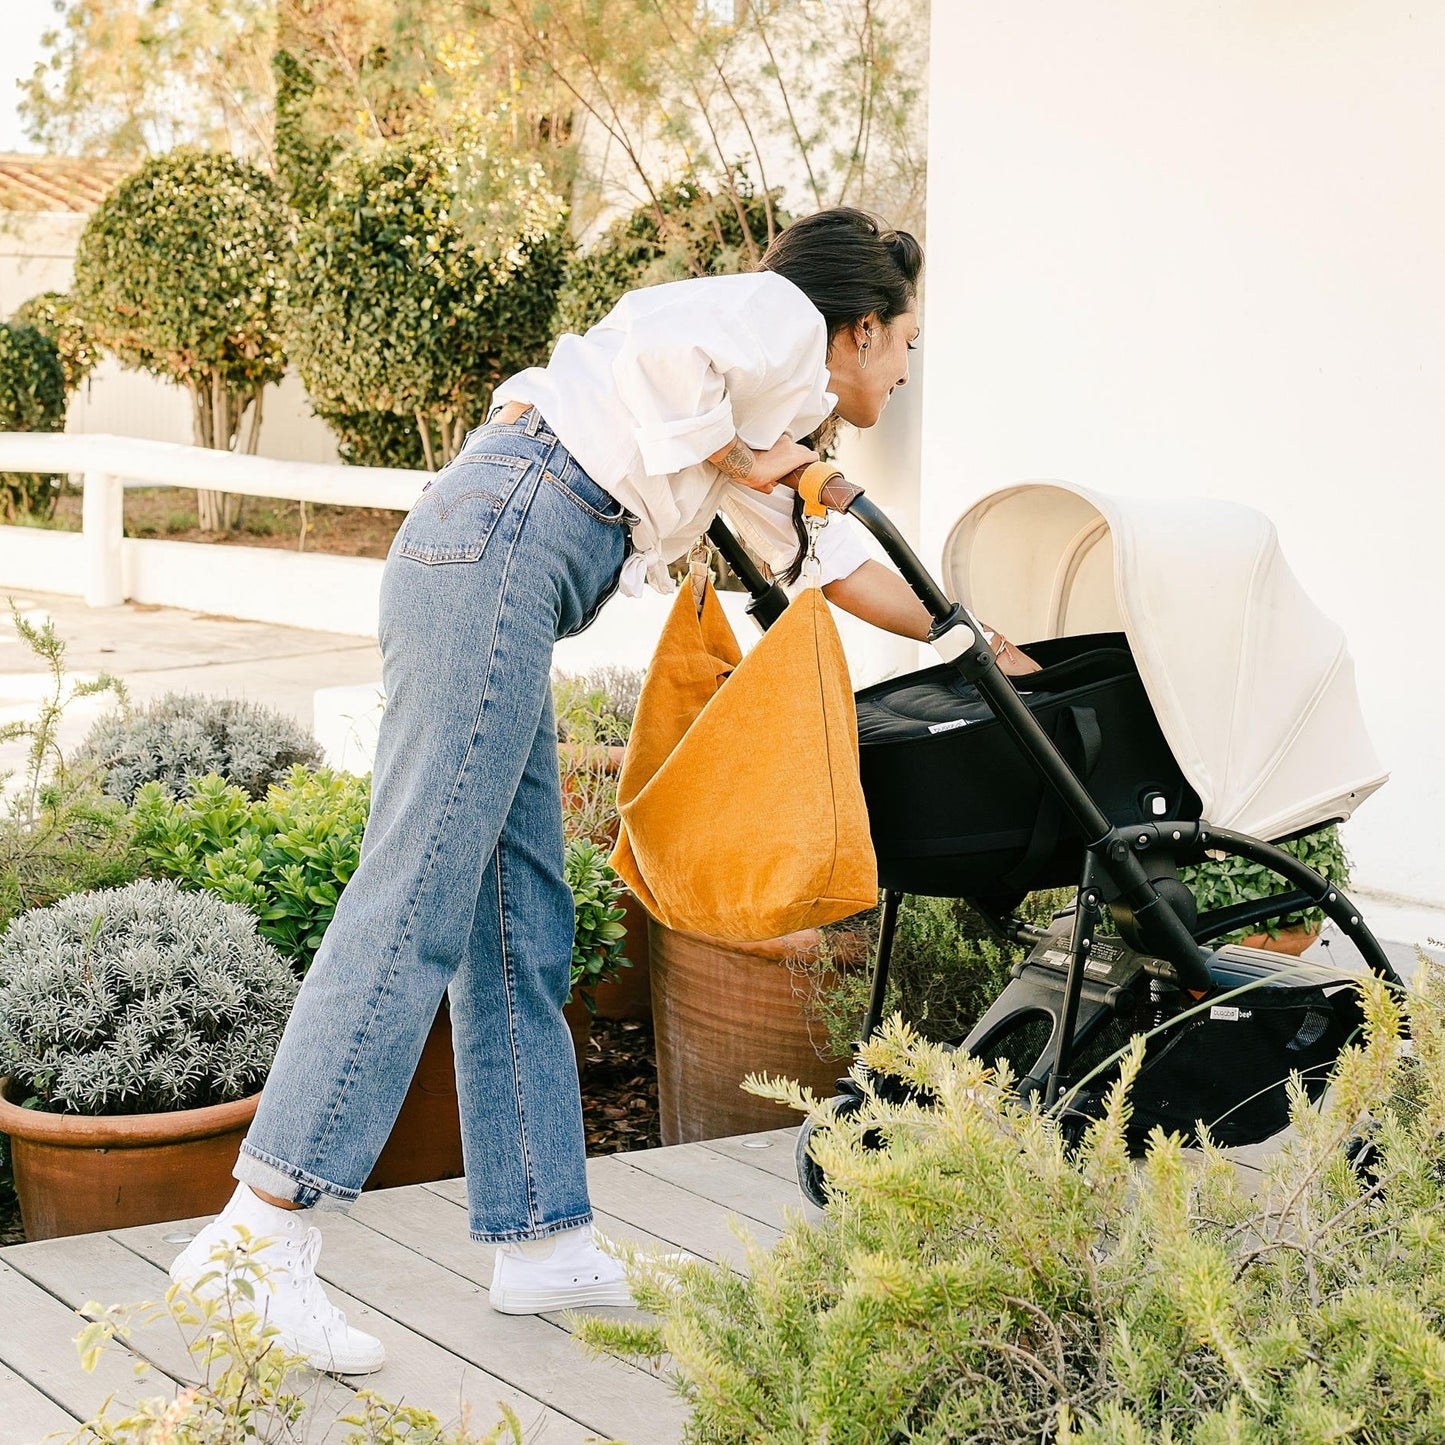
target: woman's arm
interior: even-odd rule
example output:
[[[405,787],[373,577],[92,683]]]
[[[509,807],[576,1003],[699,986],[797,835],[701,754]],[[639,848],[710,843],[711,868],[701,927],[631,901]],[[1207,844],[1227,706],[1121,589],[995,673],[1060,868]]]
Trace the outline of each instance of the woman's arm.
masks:
[[[784,477],[818,460],[816,452],[794,441],[790,434],[784,433],[777,443],[765,452],[755,452],[738,437],[706,458],[730,480],[754,490],[768,492]]]
[[[869,560],[844,577],[825,585],[823,591],[829,601],[867,622],[884,630],[919,641],[926,641],[931,622],[927,609],[900,575],[876,560]],[[994,635],[1000,669],[1007,675],[1017,676],[1039,671],[1039,665],[1008,642]]]

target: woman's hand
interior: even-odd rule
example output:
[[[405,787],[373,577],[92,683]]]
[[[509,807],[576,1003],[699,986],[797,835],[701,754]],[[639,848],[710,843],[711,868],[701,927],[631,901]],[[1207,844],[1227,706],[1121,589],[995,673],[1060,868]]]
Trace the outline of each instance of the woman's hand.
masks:
[[[817,453],[793,440],[789,434],[785,433],[773,447],[763,452],[755,452],[736,436],[728,446],[708,457],[729,480],[758,491],[770,492],[781,479],[819,459]]]
[[[993,651],[1000,671],[1009,676],[1021,676],[1041,671],[1041,666],[1032,658],[1018,649],[999,633],[983,624],[986,636]]]

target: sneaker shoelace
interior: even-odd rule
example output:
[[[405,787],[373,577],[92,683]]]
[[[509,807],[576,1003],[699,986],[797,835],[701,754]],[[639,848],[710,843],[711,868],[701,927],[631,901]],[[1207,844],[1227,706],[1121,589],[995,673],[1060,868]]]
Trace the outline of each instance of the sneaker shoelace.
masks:
[[[344,1313],[327,1299],[315,1270],[322,1242],[321,1231],[312,1225],[302,1238],[287,1241],[287,1249],[296,1253],[287,1270],[289,1285],[298,1297],[297,1302],[304,1318],[317,1325],[327,1339],[338,1342],[344,1338],[347,1328]]]

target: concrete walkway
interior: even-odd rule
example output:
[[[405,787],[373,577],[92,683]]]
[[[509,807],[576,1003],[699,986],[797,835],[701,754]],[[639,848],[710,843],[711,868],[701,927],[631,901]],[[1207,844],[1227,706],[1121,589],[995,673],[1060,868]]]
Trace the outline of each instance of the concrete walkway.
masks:
[[[139,604],[96,609],[76,598],[32,592],[0,595],[0,723],[34,717],[37,703],[48,691],[45,664],[31,654],[11,625],[9,598],[37,625],[51,618],[66,647],[66,669],[85,678],[106,670],[120,677],[135,701],[145,701],[172,690],[247,697],[290,714],[309,730],[313,725],[313,697],[318,688],[376,683],[381,677],[380,651],[373,640]],[[82,738],[96,715],[110,707],[109,699],[78,699],[68,711],[60,745],[71,748]],[[25,744],[0,745],[0,772],[23,769]]]

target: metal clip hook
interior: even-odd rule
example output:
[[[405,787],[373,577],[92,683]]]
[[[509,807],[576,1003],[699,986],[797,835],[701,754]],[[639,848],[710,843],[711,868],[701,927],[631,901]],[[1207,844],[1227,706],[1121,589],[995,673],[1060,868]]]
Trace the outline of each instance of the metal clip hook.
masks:
[[[696,607],[701,611],[707,584],[711,579],[713,550],[705,534],[694,543],[687,556],[690,582]]]
[[[801,571],[802,578],[810,585],[821,585],[821,563],[817,555],[817,544],[819,535],[828,522],[828,516],[816,517],[804,515],[804,523],[808,538],[808,544]]]

